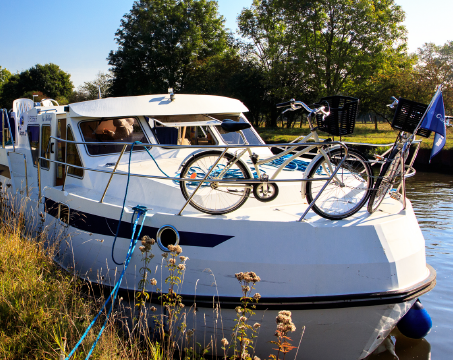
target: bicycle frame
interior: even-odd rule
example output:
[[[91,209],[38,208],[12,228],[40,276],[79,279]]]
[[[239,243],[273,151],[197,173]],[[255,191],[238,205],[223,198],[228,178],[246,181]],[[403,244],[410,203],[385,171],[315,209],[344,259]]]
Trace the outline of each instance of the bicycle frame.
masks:
[[[312,125],[311,118],[312,112],[308,116],[308,120],[310,128],[310,134],[306,135],[297,145],[291,147],[278,154],[265,159],[259,160],[255,162],[252,161],[253,164],[257,173],[258,178],[266,182],[270,180],[275,180],[280,173],[290,162],[317,147],[319,153],[323,155],[329,167],[330,173],[334,172],[333,168],[327,154],[320,145],[315,145],[309,146],[297,152],[283,162],[274,173],[271,178],[264,179],[259,169],[259,165],[262,165],[279,158],[292,152],[302,144],[307,143],[308,139],[313,139],[316,144],[320,142],[318,134],[316,130]],[[219,174],[219,178],[222,178],[229,169],[247,152],[249,153],[249,158],[252,159],[253,154],[249,146],[235,155],[236,160],[224,168]],[[238,132],[243,140],[245,145],[249,145],[247,140],[242,131],[238,131]],[[294,143],[300,140],[302,137],[301,135],[290,143]],[[217,185],[220,187],[233,187],[229,185]],[[335,179],[341,182],[336,176],[335,174]],[[347,153],[346,151],[345,156],[346,158]]]

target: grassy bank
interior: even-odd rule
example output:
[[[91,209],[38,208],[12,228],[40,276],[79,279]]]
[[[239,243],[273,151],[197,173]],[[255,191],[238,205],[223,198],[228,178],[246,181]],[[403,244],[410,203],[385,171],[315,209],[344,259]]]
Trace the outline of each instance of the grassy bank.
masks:
[[[12,211],[6,211],[3,203],[1,216],[7,214],[7,223],[0,224],[0,359],[64,359],[83,333],[104,301],[103,296],[95,298],[92,294],[91,288],[53,263],[54,249],[48,246],[44,230],[39,238],[24,238],[23,216]],[[109,322],[91,358],[100,359],[146,359],[153,358],[153,350],[139,339],[125,336],[115,317]],[[85,358],[96,337],[105,316],[101,316],[98,322],[88,334],[73,359]]]
[[[5,194],[0,188],[0,359],[64,359],[77,343],[103,304],[108,293],[102,297],[102,288],[91,283],[83,282],[54,263],[56,251],[51,245],[55,227],[51,225],[44,226],[44,214],[25,217],[23,209],[12,209],[9,205],[15,202],[10,199],[5,200]],[[188,258],[182,255],[182,247],[169,245],[169,252],[162,253],[157,262],[162,264],[168,274],[164,283],[168,285],[168,293],[163,293],[156,279],[151,277],[156,273],[147,267],[154,256],[152,250],[155,240],[144,235],[136,250],[142,253],[143,266],[140,270],[139,290],[135,294],[132,304],[121,298],[115,302],[114,310],[92,355],[92,359],[194,360],[217,359],[207,353],[211,350],[216,350],[224,360],[253,360],[260,323],[251,324],[255,306],[261,296],[253,291],[260,278],[253,272],[242,272],[235,274],[242,292],[241,305],[236,307],[235,328],[229,329],[218,328],[227,336],[220,341],[211,340],[202,346],[195,342],[194,329],[187,329],[186,319],[196,313],[195,306],[185,306],[182,298],[178,293],[183,280]],[[284,357],[285,351],[294,348],[287,340],[286,335],[295,330],[290,311],[281,311],[277,318],[276,338],[272,338],[277,350],[273,359],[279,360],[279,354]],[[72,359],[85,359],[105,320],[105,311],[92,328]],[[161,314],[152,304],[145,304],[152,295],[159,299]],[[35,223],[34,230],[26,233],[25,221]],[[68,234],[60,233],[56,238],[61,241],[68,240]],[[148,283],[152,286],[152,292],[148,293],[144,286]]]
[[[342,141],[378,144],[385,144],[394,142],[398,132],[392,129],[388,123],[378,123],[378,130],[375,130],[375,124],[369,124],[356,123],[355,129],[353,134],[341,138]],[[264,127],[256,129],[265,142],[277,142],[284,143],[289,142],[301,135],[305,135],[309,133],[309,128],[307,124],[302,125],[300,128],[298,123],[294,128],[289,129],[280,127],[276,128],[268,128]],[[447,139],[444,149],[449,150],[453,149],[453,128],[447,129]],[[421,147],[431,149],[434,135],[432,134],[429,139],[418,137],[418,139],[423,139]],[[325,138],[332,137],[326,133],[320,132],[319,131],[320,137]],[[335,140],[340,140],[340,137],[335,137]]]
[[[80,292],[80,284],[73,278],[59,269],[52,261],[50,248],[45,250],[42,242],[37,243],[23,239],[18,233],[14,233],[3,227],[0,238],[0,359],[57,359],[62,354],[65,343],[75,343],[91,320],[94,308],[93,301],[82,296]],[[96,352],[99,358],[112,359],[117,358],[116,344],[111,331],[107,331],[106,337],[102,339]],[[94,341],[94,334],[89,334],[89,340]],[[81,350],[81,355],[89,349]]]

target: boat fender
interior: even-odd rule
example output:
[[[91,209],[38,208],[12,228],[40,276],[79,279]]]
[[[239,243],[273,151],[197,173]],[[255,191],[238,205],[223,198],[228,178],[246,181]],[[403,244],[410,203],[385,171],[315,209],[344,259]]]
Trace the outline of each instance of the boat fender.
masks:
[[[164,225],[158,229],[156,237],[157,237],[157,243],[159,247],[162,251],[169,252],[168,246],[171,245],[178,245],[180,240],[180,235],[178,231],[174,226],[170,225]]]
[[[423,338],[428,334],[432,327],[432,320],[430,316],[426,310],[421,303],[418,298],[411,308],[399,322],[398,321],[397,327],[400,332],[407,337],[414,339],[419,339]]]

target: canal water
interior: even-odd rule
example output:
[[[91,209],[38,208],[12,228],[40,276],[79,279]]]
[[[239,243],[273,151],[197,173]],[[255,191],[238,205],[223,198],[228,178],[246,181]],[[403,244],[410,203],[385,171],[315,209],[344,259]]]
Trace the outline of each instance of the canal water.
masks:
[[[453,175],[448,175],[433,173],[417,173],[414,177],[407,180],[407,196],[411,201],[426,242],[426,250],[427,262],[437,270],[437,285],[432,291],[424,295],[420,299],[425,308],[431,316],[433,323],[433,328],[424,340],[410,340],[395,332],[392,337],[392,341],[395,342],[395,351],[400,360],[416,359],[420,360],[431,359],[438,360],[453,359]],[[378,355],[372,355],[366,360],[374,360],[395,359],[388,350]]]

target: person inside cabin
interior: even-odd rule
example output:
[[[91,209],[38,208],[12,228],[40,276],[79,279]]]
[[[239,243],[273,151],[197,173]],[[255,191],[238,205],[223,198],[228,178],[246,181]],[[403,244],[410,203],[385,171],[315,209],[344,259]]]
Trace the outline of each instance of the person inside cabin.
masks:
[[[98,135],[102,135],[102,141],[125,141],[132,134],[133,130],[134,118],[120,118],[122,119],[117,119],[102,121],[98,126],[94,132]]]

